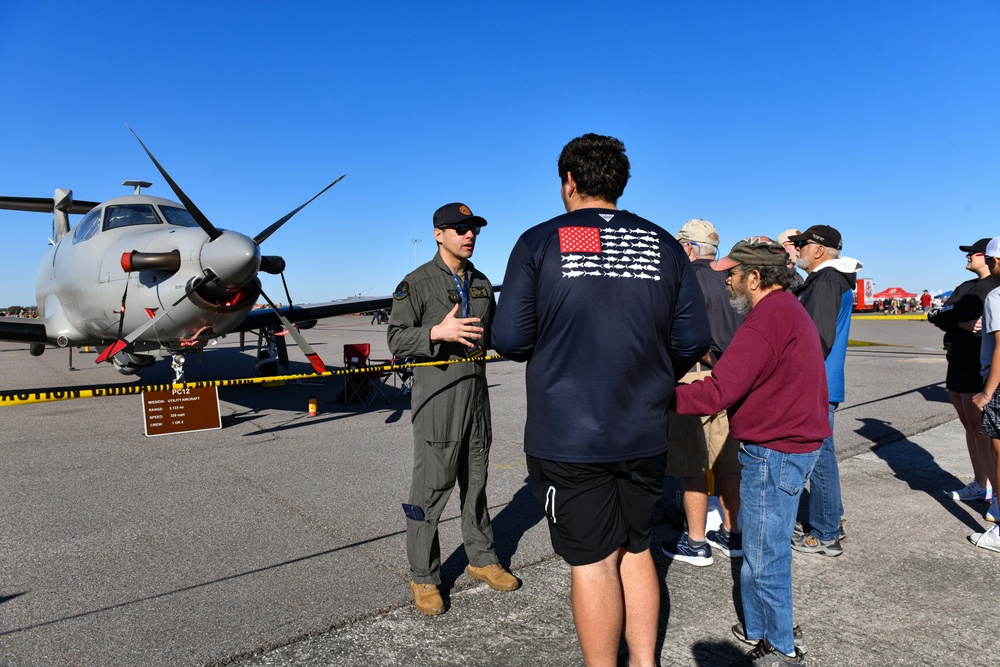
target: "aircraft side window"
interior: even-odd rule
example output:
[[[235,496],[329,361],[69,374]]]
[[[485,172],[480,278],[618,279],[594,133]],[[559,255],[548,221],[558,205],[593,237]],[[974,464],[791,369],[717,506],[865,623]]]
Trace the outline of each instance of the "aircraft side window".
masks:
[[[84,217],[77,225],[74,231],[73,240],[74,244],[87,240],[93,236],[97,232],[100,227],[100,218],[101,208],[94,208],[84,216]]]
[[[160,209],[164,217],[169,224],[186,227],[198,227],[198,224],[190,213],[186,209],[179,207],[161,206]]]
[[[114,229],[129,226],[151,224],[160,224],[160,220],[156,216],[151,205],[145,204],[125,204],[106,207],[107,212],[105,216],[104,230]]]

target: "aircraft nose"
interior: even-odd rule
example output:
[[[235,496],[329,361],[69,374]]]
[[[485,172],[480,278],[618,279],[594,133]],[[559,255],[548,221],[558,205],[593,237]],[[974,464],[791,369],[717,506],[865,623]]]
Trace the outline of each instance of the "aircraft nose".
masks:
[[[225,288],[241,288],[256,276],[260,268],[261,254],[259,247],[251,238],[233,231],[223,231],[220,236],[204,244],[201,253],[202,268],[211,270],[217,277],[216,283]]]

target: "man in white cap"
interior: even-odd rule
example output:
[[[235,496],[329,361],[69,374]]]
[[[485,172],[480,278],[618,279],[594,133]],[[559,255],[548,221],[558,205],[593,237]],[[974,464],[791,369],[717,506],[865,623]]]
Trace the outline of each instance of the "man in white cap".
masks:
[[[730,436],[727,412],[723,410],[716,414],[703,417],[671,414],[669,422],[669,448],[667,452],[667,475],[681,478],[682,496],[688,531],[665,541],[661,547],[662,553],[669,558],[698,566],[707,566],[713,563],[712,547],[729,557],[742,557],[742,537],[736,519],[739,513],[740,462],[738,458],[739,444]],[[709,350],[696,366],[680,379],[687,384],[708,376],[728,346],[743,318],[731,305],[724,274],[713,270],[712,262],[716,259],[720,238],[713,223],[702,219],[691,219],[684,224],[676,236],[691,263],[691,269],[698,281],[705,301],[712,341]],[[706,531],[709,494],[706,472],[713,471],[716,492],[722,509],[723,524],[717,530]]]
[[[792,274],[792,291],[803,284],[804,279],[798,271],[796,264],[799,257],[799,249],[794,242],[789,237],[801,234],[801,231],[796,228],[791,228],[785,230],[778,235],[778,242],[782,245],[789,256],[789,269]]]

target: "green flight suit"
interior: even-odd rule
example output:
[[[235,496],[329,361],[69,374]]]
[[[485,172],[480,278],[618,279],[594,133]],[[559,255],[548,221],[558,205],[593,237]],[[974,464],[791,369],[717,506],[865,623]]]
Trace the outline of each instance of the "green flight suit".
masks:
[[[423,509],[424,521],[407,518],[407,553],[413,582],[440,584],[440,550],[437,525],[457,480],[460,488],[462,534],[469,563],[476,568],[497,562],[486,496],[488,460],[492,437],[490,407],[484,360],[415,369],[412,382],[411,411],[414,441],[414,461],[409,503]],[[461,299],[453,275],[438,253],[433,260],[421,266],[408,275],[396,290],[387,333],[389,349],[396,357],[413,357],[418,362],[468,358],[466,348],[460,344],[448,342],[430,343],[430,329],[442,321]],[[488,279],[469,262],[466,269],[469,280],[468,317],[478,317],[484,329],[480,354],[490,347],[489,333],[496,307],[493,288]],[[463,317],[460,305],[457,317]]]

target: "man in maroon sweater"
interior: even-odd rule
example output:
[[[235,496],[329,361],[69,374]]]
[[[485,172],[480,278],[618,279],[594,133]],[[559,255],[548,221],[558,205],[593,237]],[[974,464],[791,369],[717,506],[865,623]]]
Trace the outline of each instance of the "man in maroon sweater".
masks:
[[[766,237],[752,237],[739,241],[726,257],[714,262],[713,269],[726,272],[732,306],[747,316],[709,378],[677,387],[674,410],[680,414],[709,415],[727,408],[732,436],[741,442],[739,458],[742,465],[741,487],[744,560],[740,574],[744,624],[732,627],[737,638],[756,647],[747,654],[752,665],[800,665],[805,663],[793,634],[790,542],[799,498],[824,438],[831,435],[824,361],[817,329],[796,297],[787,291],[790,279],[784,247]]]

